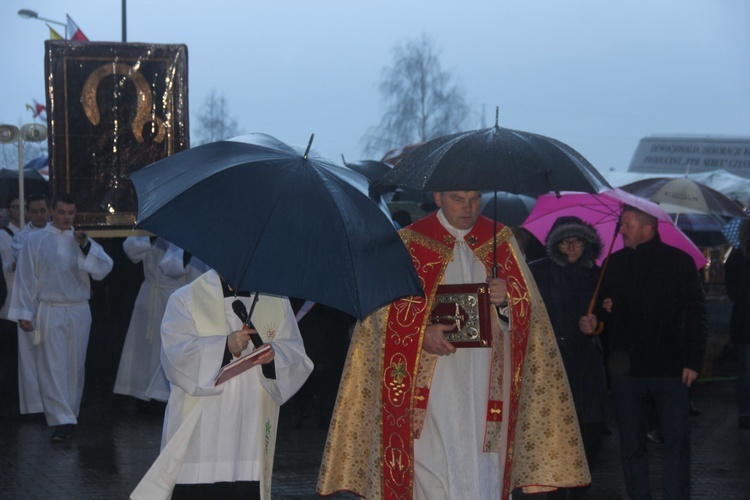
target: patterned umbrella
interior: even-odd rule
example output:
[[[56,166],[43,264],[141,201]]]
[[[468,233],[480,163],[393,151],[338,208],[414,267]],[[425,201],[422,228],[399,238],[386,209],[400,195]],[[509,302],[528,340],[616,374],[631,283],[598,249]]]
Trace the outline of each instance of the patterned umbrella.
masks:
[[[745,217],[744,211],[740,205],[721,193],[703,184],[687,178],[670,178],[658,177],[640,180],[621,187],[622,190],[660,204],[663,210],[671,214],[696,213],[729,217]]]

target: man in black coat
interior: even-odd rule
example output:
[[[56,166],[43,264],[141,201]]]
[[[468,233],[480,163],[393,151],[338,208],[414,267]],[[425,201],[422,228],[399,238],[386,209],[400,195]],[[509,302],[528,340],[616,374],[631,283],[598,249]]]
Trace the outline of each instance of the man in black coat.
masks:
[[[622,214],[620,231],[625,247],[609,257],[604,280],[602,296],[612,314],[604,319],[609,341],[608,367],[611,378],[614,407],[621,439],[621,456],[628,493],[633,500],[650,499],[647,449],[646,445],[649,414],[652,408],[656,411],[658,429],[664,440],[663,481],[663,497],[670,499],[688,499],[690,495],[689,388],[698,375],[705,350],[707,331],[706,310],[702,285],[693,260],[685,252],[660,242],[657,218],[632,207],[625,207]]]
[[[739,229],[740,247],[733,250],[725,265],[725,280],[727,293],[733,304],[730,326],[731,339],[737,350],[738,359],[737,370],[737,396],[738,424],[741,429],[750,430],[750,221],[745,221]]]

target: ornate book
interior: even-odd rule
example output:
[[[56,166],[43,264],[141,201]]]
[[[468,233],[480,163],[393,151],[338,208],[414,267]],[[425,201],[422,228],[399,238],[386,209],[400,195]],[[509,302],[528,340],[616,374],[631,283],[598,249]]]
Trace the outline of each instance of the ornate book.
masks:
[[[473,283],[475,284],[452,285],[439,285],[430,316],[430,323],[456,324],[453,330],[446,332],[446,339],[456,347],[491,347],[492,343],[490,304],[489,299],[489,286],[485,283]]]

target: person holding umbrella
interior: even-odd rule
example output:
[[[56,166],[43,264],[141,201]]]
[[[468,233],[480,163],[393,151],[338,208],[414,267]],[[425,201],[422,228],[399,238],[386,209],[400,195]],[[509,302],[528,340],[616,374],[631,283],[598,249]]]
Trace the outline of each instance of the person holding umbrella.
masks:
[[[317,491],[322,496],[345,490],[367,498],[465,499],[507,499],[513,489],[522,487],[530,493],[588,484],[590,479],[563,365],[540,297],[510,229],[481,216],[481,191],[443,191],[433,194],[439,210],[400,231],[424,287],[426,297],[409,296],[382,307],[357,324],[352,340],[323,457]],[[492,344],[489,348],[457,348],[444,337],[453,326],[433,322],[429,317],[441,284],[485,283],[489,285]],[[490,277],[495,262],[499,262],[497,278]]]
[[[590,302],[595,292],[600,273],[596,261],[602,250],[603,244],[595,228],[575,216],[562,216],[555,221],[547,237],[546,244],[547,257],[531,262],[529,266],[542,296],[556,337],[572,392],[588,464],[591,469],[601,443],[606,417],[607,383],[603,346],[597,331],[598,323],[595,315],[587,313]],[[564,489],[549,495],[555,498],[585,498],[586,488]]]
[[[707,334],[707,316],[703,289],[693,259],[683,251],[662,242],[659,234],[657,218],[627,204],[622,211],[620,232],[625,246],[607,258],[601,296],[604,300],[611,299],[610,314],[602,318],[609,338],[608,360],[615,414],[620,433],[621,455],[627,491],[632,499],[650,499],[647,441],[648,422],[652,406],[656,413],[658,429],[664,440],[663,475],[663,497],[673,499],[690,499],[690,463],[689,388],[698,376],[705,350]]]
[[[306,354],[294,314],[286,297],[237,291],[212,269],[169,296],[161,327],[163,368],[172,386],[166,411],[161,453],[129,498],[136,499],[235,498],[270,499],[271,478],[280,405],[293,396],[311,373],[313,365]],[[224,381],[218,377],[221,369],[234,359],[244,360],[247,369]],[[246,358],[260,344],[271,345],[271,350],[255,357]]]

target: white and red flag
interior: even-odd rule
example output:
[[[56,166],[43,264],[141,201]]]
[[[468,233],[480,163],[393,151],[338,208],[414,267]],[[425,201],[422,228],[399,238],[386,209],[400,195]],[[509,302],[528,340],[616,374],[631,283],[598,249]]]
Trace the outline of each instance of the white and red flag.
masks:
[[[89,41],[89,40],[70,16],[66,14],[67,18],[68,32],[69,36],[69,40],[82,41]]]
[[[46,112],[46,106],[39,104],[35,99],[34,101],[34,105],[26,104],[26,109],[27,109],[33,113],[33,118],[37,118],[42,112]]]

